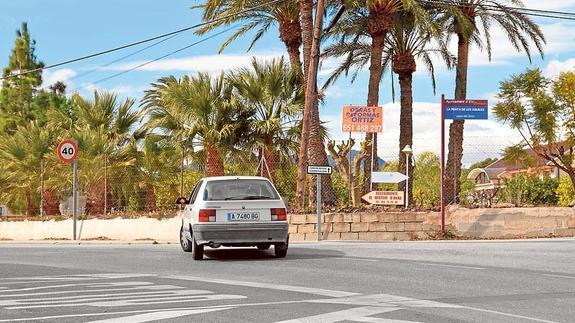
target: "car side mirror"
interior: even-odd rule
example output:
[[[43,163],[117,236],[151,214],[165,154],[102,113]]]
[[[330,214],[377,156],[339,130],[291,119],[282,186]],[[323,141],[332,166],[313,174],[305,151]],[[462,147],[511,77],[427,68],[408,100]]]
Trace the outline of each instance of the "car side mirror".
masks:
[[[188,200],[184,197],[181,197],[177,198],[175,203],[179,205],[183,205],[188,204]]]

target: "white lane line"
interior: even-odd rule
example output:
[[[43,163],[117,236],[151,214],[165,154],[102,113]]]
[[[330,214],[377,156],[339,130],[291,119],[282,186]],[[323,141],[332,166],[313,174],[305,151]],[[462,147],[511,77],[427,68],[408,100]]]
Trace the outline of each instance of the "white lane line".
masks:
[[[486,268],[470,266],[461,265],[457,265],[439,264],[434,263],[416,262],[419,264],[429,266],[433,266],[446,267],[455,268],[470,269],[479,270],[483,270]]]
[[[41,286],[25,288],[13,289],[1,290],[0,293],[8,293],[20,291],[29,291],[47,289],[65,288],[82,286],[89,287],[104,287],[108,286],[112,287],[123,286],[148,286],[154,284],[150,282],[133,282],[127,281],[129,282],[121,282],[99,283],[91,282],[89,283],[71,284],[55,285]]]
[[[30,304],[32,305],[23,304],[19,304],[15,306],[4,307],[11,310],[18,309],[51,308],[58,307],[84,307],[88,306],[97,307],[111,307],[134,306],[162,304],[175,303],[204,302],[207,301],[232,300],[245,299],[248,297],[241,295],[215,294],[215,295],[206,294],[200,295],[196,295],[194,290],[174,292],[172,295],[159,295],[161,296],[151,295],[140,297],[133,296],[131,297],[119,297],[115,301],[113,297],[108,300],[95,301],[81,300],[84,302],[68,303],[58,302],[54,301],[46,304],[40,305]]]
[[[314,288],[297,286],[286,285],[267,283],[251,282],[230,280],[218,279],[212,279],[199,277],[176,275],[172,275],[168,276],[158,276],[161,278],[192,281],[196,281],[206,283],[212,283],[239,286],[259,288],[294,292],[311,294],[330,297],[348,297],[358,295],[358,293],[331,290]]]
[[[367,306],[365,307],[358,307],[350,309],[328,313],[305,317],[297,319],[288,320],[276,322],[277,323],[330,323],[344,321],[357,321],[367,316],[373,315],[396,311],[402,309],[398,307],[386,307],[374,306],[376,307]],[[379,322],[394,322],[391,320],[387,320],[383,319]]]
[[[0,299],[4,298],[19,297],[39,296],[48,295],[57,295],[72,294],[85,293],[82,295],[91,295],[87,293],[110,292],[116,292],[121,291],[121,292],[141,290],[158,290],[165,289],[169,287],[173,289],[180,289],[185,288],[180,286],[162,285],[153,285],[151,286],[147,286],[124,288],[95,289],[85,290],[72,290],[58,291],[30,293],[12,294],[4,295],[0,295]],[[101,294],[93,294],[97,296]],[[58,297],[61,299],[66,297]]]
[[[171,311],[155,312],[143,314],[133,315],[135,316],[118,317],[110,319],[100,320],[88,322],[91,323],[114,323],[118,322],[127,323],[138,323],[154,321],[159,320],[170,319],[179,317],[191,315],[211,312],[225,310],[233,308],[234,307],[226,307],[228,308],[208,309],[193,310]]]
[[[375,262],[379,262],[379,260],[375,259],[360,258],[352,257],[339,257],[339,259],[349,260],[358,261]]]
[[[74,302],[83,302],[101,300],[124,299],[129,298],[158,297],[168,295],[179,295],[174,292],[174,289],[180,289],[183,287],[176,287],[174,288],[167,288],[162,291],[144,291],[128,293],[95,294],[85,294],[73,296],[62,297],[52,298],[54,297],[42,298],[30,298],[20,299],[0,300],[0,306],[9,306],[21,304],[31,304],[54,303],[52,304],[60,303],[62,304]],[[186,295],[192,295],[211,294],[212,292],[200,290],[187,290],[178,292],[185,292]]]
[[[560,275],[556,274],[542,274],[545,276],[558,278],[562,278],[575,279],[575,276]]]
[[[296,300],[294,301],[264,302],[262,303],[252,303],[220,305],[197,307],[164,308],[143,310],[122,311],[110,312],[85,313],[81,314],[72,314],[37,317],[21,318],[5,319],[0,319],[0,322],[35,321],[57,319],[83,317],[106,316],[115,315],[156,312],[169,311],[188,310],[195,309],[193,310],[204,309],[215,309],[233,307],[233,308],[242,307],[265,306],[275,305],[294,304],[307,302],[304,300]]]
[[[88,274],[66,275],[41,276],[19,277],[14,277],[0,278],[0,281],[10,281],[7,283],[15,283],[11,281],[20,281],[21,283],[43,281],[65,281],[99,279],[119,279],[132,278],[149,277],[156,276],[155,274],[125,273],[105,273],[103,274]]]
[[[494,314],[504,316],[516,318],[523,319],[531,321],[549,323],[559,323],[559,322],[530,317],[519,315],[508,313],[491,310],[484,309],[480,308],[461,306],[461,308],[476,311]]]

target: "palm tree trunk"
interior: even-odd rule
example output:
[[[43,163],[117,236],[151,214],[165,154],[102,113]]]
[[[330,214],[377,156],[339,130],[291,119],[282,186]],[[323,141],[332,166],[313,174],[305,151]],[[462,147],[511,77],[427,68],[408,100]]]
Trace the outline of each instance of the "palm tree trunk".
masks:
[[[286,47],[288,54],[290,62],[292,68],[299,70],[299,73],[302,73],[302,65],[300,55],[300,48],[302,41],[302,33],[301,26],[299,20],[291,21],[287,21],[279,20],[279,24],[280,38]]]
[[[309,163],[312,165],[329,165],[325,145],[321,131],[317,95],[317,90],[312,112],[310,114],[310,140],[308,153]],[[332,206],[337,205],[337,197],[335,194],[331,180],[331,176],[322,176],[322,192],[321,196],[323,205]],[[310,185],[310,199],[309,201],[310,207],[313,207],[316,199],[317,191],[316,185]],[[314,178],[313,182],[315,182],[315,175]]]
[[[43,191],[43,210],[47,216],[59,215],[60,213],[59,206],[60,202],[58,197],[54,189],[50,188],[47,189]]]
[[[276,161],[277,163],[275,150],[273,144],[269,143],[271,144],[265,146],[263,150],[263,155],[265,160],[265,164],[263,166],[262,164],[263,172],[263,176],[269,179],[270,181],[275,182],[276,174]]]
[[[377,106],[379,103],[379,88],[383,71],[382,64],[382,55],[384,47],[385,33],[372,36],[371,52],[370,57],[370,74],[368,88],[368,95],[367,106]],[[367,194],[371,190],[370,186],[371,180],[371,170],[377,170],[377,163],[373,165],[372,161],[377,154],[377,133],[366,133],[365,141],[372,141],[373,146],[371,151],[367,152],[369,157],[364,160],[364,171],[363,194]]]
[[[461,171],[463,151],[464,120],[456,120],[451,123],[449,131],[448,157],[445,172],[445,202],[448,203],[454,202],[459,203],[460,184],[459,180],[461,175]],[[455,100],[466,100],[466,95],[469,46],[469,40],[461,34],[458,34],[458,57],[456,71],[456,79]]]
[[[406,158],[405,154],[401,152],[406,145],[413,146],[413,107],[412,84],[412,73],[404,73],[399,74],[400,88],[401,95],[400,100],[401,109],[400,112],[400,125],[399,148],[399,157],[398,172],[405,174],[408,166],[410,176],[409,185],[407,192],[409,197],[409,205],[413,205],[413,196],[412,192],[413,186],[413,166],[411,162],[411,158]],[[406,181],[399,183],[399,191],[405,191]]]
[[[307,86],[307,81],[309,78],[308,72],[311,59],[311,49],[313,41],[313,0],[300,0],[300,9],[303,47],[303,59],[304,63],[303,70],[303,77],[306,88],[305,103],[302,118],[302,127],[300,144],[300,148],[298,156],[298,165],[296,187],[296,209],[300,210],[303,208],[305,196],[304,197],[305,184],[308,160],[308,152],[310,117],[311,106],[309,103],[312,97],[308,95]]]
[[[223,160],[219,152],[215,147],[211,146],[206,146],[207,154],[207,176],[224,176],[224,169]]]
[[[34,204],[31,192],[30,191],[26,191],[25,194],[25,200],[26,212],[26,216],[31,217],[36,215],[36,212],[37,208]]]
[[[148,184],[146,186],[145,206],[145,210],[149,212],[153,212],[156,211],[156,197],[154,185]]]

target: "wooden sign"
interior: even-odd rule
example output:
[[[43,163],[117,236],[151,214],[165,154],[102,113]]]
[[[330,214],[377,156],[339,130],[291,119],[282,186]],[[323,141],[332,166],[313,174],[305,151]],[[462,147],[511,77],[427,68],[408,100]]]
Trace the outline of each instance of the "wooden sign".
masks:
[[[404,191],[372,191],[361,198],[368,203],[374,205],[404,205]]]
[[[383,109],[379,106],[344,106],[343,110],[342,127],[343,132],[367,132],[378,133],[383,131]]]

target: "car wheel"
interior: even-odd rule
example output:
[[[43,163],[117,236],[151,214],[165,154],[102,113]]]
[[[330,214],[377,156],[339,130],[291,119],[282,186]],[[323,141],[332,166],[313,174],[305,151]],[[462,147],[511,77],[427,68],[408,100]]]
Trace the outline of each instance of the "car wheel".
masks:
[[[194,260],[201,260],[203,259],[204,251],[204,245],[198,245],[194,236],[192,232],[192,243],[191,241],[192,249],[192,256]]]
[[[180,232],[180,243],[183,251],[186,252],[191,252],[192,250],[192,242],[186,237],[185,232],[182,225]]]
[[[271,246],[271,244],[260,244],[256,246],[258,247],[257,248],[260,250],[268,250]]]
[[[289,236],[285,243],[276,243],[274,246],[275,256],[278,258],[282,258],[286,257],[289,246]]]

